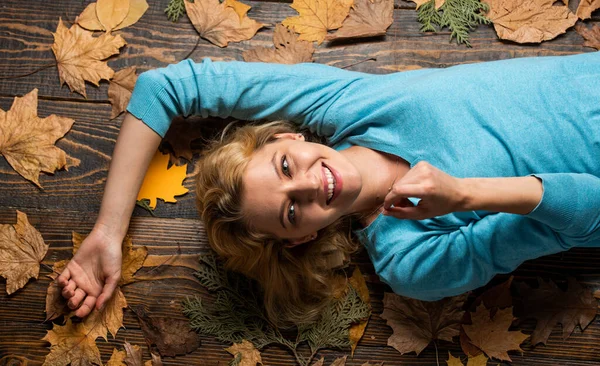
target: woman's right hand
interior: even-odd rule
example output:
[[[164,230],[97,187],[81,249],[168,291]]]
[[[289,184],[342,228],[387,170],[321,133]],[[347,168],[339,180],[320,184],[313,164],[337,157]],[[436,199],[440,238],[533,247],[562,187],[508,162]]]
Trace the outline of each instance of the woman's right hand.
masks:
[[[122,241],[105,234],[99,230],[93,230],[82,243],[74,256],[57,279],[58,285],[62,287],[62,294],[68,301],[69,308],[75,310],[75,315],[79,317],[85,317],[95,308],[101,309],[113,294],[121,277],[122,252],[121,251]]]

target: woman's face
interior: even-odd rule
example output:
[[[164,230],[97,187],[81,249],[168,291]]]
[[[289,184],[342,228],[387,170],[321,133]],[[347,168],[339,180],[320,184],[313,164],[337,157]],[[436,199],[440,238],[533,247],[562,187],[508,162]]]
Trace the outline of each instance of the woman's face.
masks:
[[[351,207],[358,196],[362,187],[362,182],[359,172],[351,162],[338,151],[321,144],[306,142],[301,134],[279,134],[277,140],[264,146],[254,153],[243,176],[244,187],[242,206],[252,225],[261,232],[271,234],[283,239],[289,239],[291,244],[299,244],[310,240],[317,231],[331,224],[344,215],[351,213]]]

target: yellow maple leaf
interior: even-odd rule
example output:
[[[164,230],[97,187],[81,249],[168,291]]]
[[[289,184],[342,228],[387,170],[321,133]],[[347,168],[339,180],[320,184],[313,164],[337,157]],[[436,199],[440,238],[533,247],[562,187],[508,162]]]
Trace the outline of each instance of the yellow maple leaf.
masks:
[[[124,362],[125,359],[127,355],[125,351],[118,351],[115,347],[111,356],[106,365],[107,366],[127,366]]]
[[[353,4],[353,0],[294,0],[291,7],[299,13],[299,16],[289,17],[284,20],[282,24],[293,29],[300,34],[299,40],[312,41],[317,41],[320,45],[325,38],[328,30],[332,30],[340,28],[344,20],[348,15],[350,8]]]
[[[150,200],[149,206],[154,209],[156,206],[157,198],[160,198],[166,202],[176,202],[175,196],[183,195],[188,192],[187,188],[183,187],[182,183],[186,176],[187,164],[180,166],[173,166],[167,170],[169,155],[157,151],[154,156],[147,171],[138,195],[137,200],[147,199]]]
[[[66,168],[66,153],[54,145],[56,141],[64,136],[71,128],[74,123],[73,119],[51,115],[45,118],[37,117],[38,89],[34,90],[22,97],[16,97],[10,110],[6,112],[0,108],[0,155],[4,156],[10,165],[21,175],[41,188],[38,178],[41,171],[52,173],[57,169]]]
[[[70,29],[66,28],[60,18],[56,33],[53,33],[55,41],[51,48],[56,56],[61,86],[66,82],[71,91],[75,91],[86,97],[85,84],[86,80],[98,86],[101,79],[109,80],[113,77],[114,71],[103,60],[115,54],[118,54],[120,48],[126,44],[125,40],[119,35],[115,36],[108,33],[103,34],[99,37],[93,37],[91,32],[85,30],[75,23]]]
[[[237,42],[250,39],[264,24],[258,22],[246,16],[240,17],[240,15],[234,8],[216,0],[197,0],[192,3],[184,0],[186,12],[195,28],[201,37],[220,47],[226,47],[229,42]],[[238,11],[243,11],[239,7],[237,7]]]
[[[48,249],[48,245],[44,243],[42,236],[29,222],[25,213],[17,211],[17,223],[13,225],[0,225],[0,275],[7,279],[6,290],[9,295],[24,286],[30,278],[37,278],[39,274],[39,265],[45,256]]]
[[[53,329],[49,330],[47,334],[43,339],[51,344],[50,352],[46,357],[43,366],[50,366],[67,365],[70,363],[73,365],[102,365],[99,349],[97,347],[95,341],[89,334],[89,330],[81,323],[74,324],[69,318],[64,326],[54,324]]]

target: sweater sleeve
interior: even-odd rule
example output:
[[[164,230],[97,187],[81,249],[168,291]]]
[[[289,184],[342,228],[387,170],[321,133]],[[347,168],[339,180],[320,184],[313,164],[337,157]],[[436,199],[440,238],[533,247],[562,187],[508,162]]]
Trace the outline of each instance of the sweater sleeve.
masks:
[[[178,115],[188,116],[193,115],[224,117],[233,117],[245,120],[267,119],[271,120],[284,119],[298,123],[325,137],[330,136],[335,132],[335,126],[325,123],[328,109],[343,92],[347,86],[358,79],[370,77],[370,74],[348,71],[321,64],[301,64],[291,65],[237,62],[213,62],[209,59],[205,59],[200,64],[187,59],[179,63],[141,73],[136,83],[127,110],[163,137],[168,129],[173,118]]]
[[[600,178],[587,174],[558,173],[554,174],[535,174],[543,180],[544,194],[538,206],[528,215],[502,213],[490,214],[478,220],[473,220],[455,229],[433,235],[410,236],[412,243],[403,243],[401,248],[394,252],[393,247],[388,247],[392,254],[384,260],[380,260],[381,266],[375,266],[382,280],[391,286],[396,293],[423,300],[434,300],[463,293],[486,284],[495,274],[511,272],[524,261],[577,247],[600,247]]]

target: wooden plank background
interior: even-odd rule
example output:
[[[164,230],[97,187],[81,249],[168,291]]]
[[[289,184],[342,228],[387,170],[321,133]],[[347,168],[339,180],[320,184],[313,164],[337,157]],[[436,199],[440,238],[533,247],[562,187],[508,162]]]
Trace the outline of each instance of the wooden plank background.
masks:
[[[76,119],[73,128],[57,145],[69,154],[69,170],[40,176],[41,190],[17,174],[4,159],[0,158],[0,223],[15,223],[17,209],[25,212],[51,248],[43,263],[51,266],[55,261],[71,257],[71,231],[87,233],[92,227],[98,211],[110,157],[122,118],[109,119],[111,107],[107,99],[108,83],[102,82],[99,88],[87,84],[87,99],[60,86],[56,67],[50,67],[26,77],[0,80],[0,108],[8,111],[15,96],[21,96],[35,88],[39,89],[39,117],[55,114]],[[471,34],[472,49],[449,41],[449,32],[421,34],[413,2],[396,1],[393,23],[386,36],[364,40],[321,44],[315,52],[315,62],[341,67],[356,64],[351,70],[375,73],[388,73],[412,67],[445,67],[457,64],[528,56],[573,54],[594,51],[582,46],[583,40],[573,29],[553,40],[539,45],[522,45],[499,41],[491,26],[481,26]],[[155,218],[137,207],[129,230],[135,246],[146,245],[153,260],[138,272],[139,281],[123,288],[130,305],[145,304],[151,315],[184,318],[180,311],[180,301],[189,295],[202,295],[204,291],[193,276],[196,255],[208,251],[203,227],[194,208],[193,191],[174,204],[159,203]],[[59,17],[70,24],[90,1],[63,0],[45,1],[1,0],[0,5],[0,77],[21,75],[55,62],[51,47]],[[118,56],[110,58],[109,65],[116,70],[135,64],[140,72],[179,61],[193,49],[199,37],[185,15],[178,23],[170,23],[163,12],[168,0],[151,0],[149,10],[137,24],[120,32],[128,43]],[[49,345],[41,339],[52,326],[45,323],[44,305],[49,271],[42,266],[40,278],[8,297],[5,292],[5,280],[0,278],[0,356],[15,355],[25,357],[31,366],[42,364]],[[383,293],[390,290],[377,280],[365,252],[352,258],[366,276],[372,299],[373,315],[354,356],[347,365],[361,365],[365,362],[385,361],[385,365],[436,365],[436,351],[432,344],[418,357],[412,354],[402,356],[386,343],[392,331],[381,318]],[[562,340],[560,325],[555,328],[546,346],[532,347],[526,340],[523,354],[511,353],[514,365],[600,365],[600,319],[596,319],[583,333],[578,328],[568,340]],[[531,280],[538,276],[564,282],[567,276],[572,276],[593,289],[600,288],[600,250],[578,249],[526,262],[514,273],[519,280]],[[273,31],[272,27],[262,30],[250,41],[234,43],[222,49],[201,39],[190,58],[198,61],[207,56],[217,60],[242,60],[242,51],[257,46],[270,46]],[[164,359],[166,365],[226,365],[231,358],[223,349],[227,345],[202,335],[202,346],[190,355]],[[251,16],[261,22],[273,25],[296,13],[286,1],[245,1],[252,6]],[[105,363],[114,347],[121,347],[124,341],[144,345],[142,333],[132,311],[125,310],[125,325],[116,338],[98,342]],[[293,357],[286,351],[273,346],[262,352],[265,365],[292,365]],[[442,342],[438,345],[440,363],[444,364],[449,349],[455,356],[463,355],[457,343]],[[326,350],[318,354],[326,357],[326,364],[349,352]],[[185,186],[192,190],[194,170],[190,163]],[[181,253],[157,270],[155,266],[178,252],[178,247]],[[526,333],[532,333],[534,322],[527,322],[522,326]],[[586,25],[600,24],[600,18],[597,13]],[[501,282],[507,276],[498,276],[491,284]],[[151,356],[143,346],[145,360]],[[360,62],[372,57],[377,60]],[[569,4],[574,10],[576,1]]]

